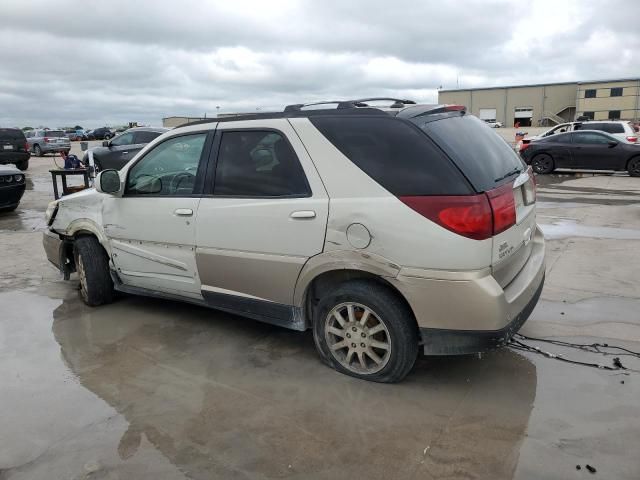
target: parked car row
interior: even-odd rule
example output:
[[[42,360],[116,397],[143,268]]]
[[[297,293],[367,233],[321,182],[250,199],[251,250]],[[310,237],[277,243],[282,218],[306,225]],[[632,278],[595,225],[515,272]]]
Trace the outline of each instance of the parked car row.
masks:
[[[58,153],[62,151],[69,151],[71,148],[70,141],[63,130],[41,129],[34,129],[25,132],[26,139],[29,146],[29,150],[36,156],[40,157],[49,153]]]
[[[528,143],[533,140],[548,137],[557,134],[580,130],[599,130],[614,135],[619,138],[634,143],[638,142],[638,134],[632,122],[624,121],[578,121],[574,122],[569,122],[557,125],[554,127],[537,136],[524,138],[523,143]]]

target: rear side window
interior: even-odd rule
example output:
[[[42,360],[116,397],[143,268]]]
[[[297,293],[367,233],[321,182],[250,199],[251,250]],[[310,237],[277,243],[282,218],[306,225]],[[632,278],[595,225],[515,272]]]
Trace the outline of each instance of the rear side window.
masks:
[[[135,135],[134,143],[139,144],[148,143],[158,137],[158,136],[162,134],[158,132],[146,131],[139,131],[141,132],[136,132]]]
[[[584,130],[598,130],[603,131],[609,133],[624,133],[624,128],[622,124],[618,123],[585,123],[582,128]]]
[[[552,135],[539,140],[536,142],[551,143],[569,143],[570,141],[570,133],[562,133],[560,134]]]
[[[248,131],[223,131],[216,166],[213,194],[223,196],[256,197],[304,197],[312,195],[303,170],[293,149],[282,133],[272,131],[246,130]]]
[[[445,195],[466,195],[472,193],[464,178],[443,152],[423,133],[412,125],[390,117],[313,117],[309,119],[328,140],[365,173],[391,193],[398,196]]]
[[[525,168],[523,162],[507,142],[484,123],[475,116],[465,115],[451,117],[422,124],[423,130],[450,156],[478,192],[490,190],[504,183],[509,179],[515,178],[516,174]]]
[[[579,132],[573,133],[573,143],[580,144],[608,144],[608,142],[612,140],[611,138],[601,134],[594,132],[583,131],[585,132]]]

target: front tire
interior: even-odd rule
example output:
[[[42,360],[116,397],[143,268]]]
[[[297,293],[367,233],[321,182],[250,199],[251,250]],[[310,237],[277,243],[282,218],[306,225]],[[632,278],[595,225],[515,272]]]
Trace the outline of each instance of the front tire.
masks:
[[[80,280],[80,294],[83,301],[90,306],[98,306],[112,302],[113,298],[113,283],[109,271],[108,258],[106,253],[95,237],[87,236],[79,237],[75,242],[76,262],[76,267]]]
[[[339,372],[361,379],[385,383],[395,383],[405,378],[412,368],[416,360],[418,352],[418,333],[413,314],[405,303],[393,292],[388,288],[371,281],[355,280],[340,285],[321,299],[314,312],[314,338],[317,350],[323,361]]]
[[[635,177],[640,177],[640,157],[633,157],[628,163],[627,170],[630,176]]]
[[[531,164],[533,171],[538,174],[548,174],[552,172],[555,168],[553,159],[550,155],[546,154],[539,154],[532,159]]]

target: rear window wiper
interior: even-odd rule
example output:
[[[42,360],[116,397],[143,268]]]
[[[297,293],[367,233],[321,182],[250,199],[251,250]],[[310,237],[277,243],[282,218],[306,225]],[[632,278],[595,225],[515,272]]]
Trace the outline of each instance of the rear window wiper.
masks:
[[[521,173],[520,167],[516,166],[515,168],[502,176],[495,179],[494,178],[494,182],[498,182],[507,178],[517,173]]]

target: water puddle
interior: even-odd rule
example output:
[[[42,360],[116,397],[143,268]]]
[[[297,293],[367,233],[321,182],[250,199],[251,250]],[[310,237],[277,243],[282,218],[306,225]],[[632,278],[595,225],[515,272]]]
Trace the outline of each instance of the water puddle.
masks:
[[[581,225],[574,221],[570,220],[559,220],[550,224],[541,224],[539,225],[543,232],[546,239],[551,240],[574,237],[604,238],[622,240],[640,240],[640,230],[633,229],[595,226],[591,226]]]

